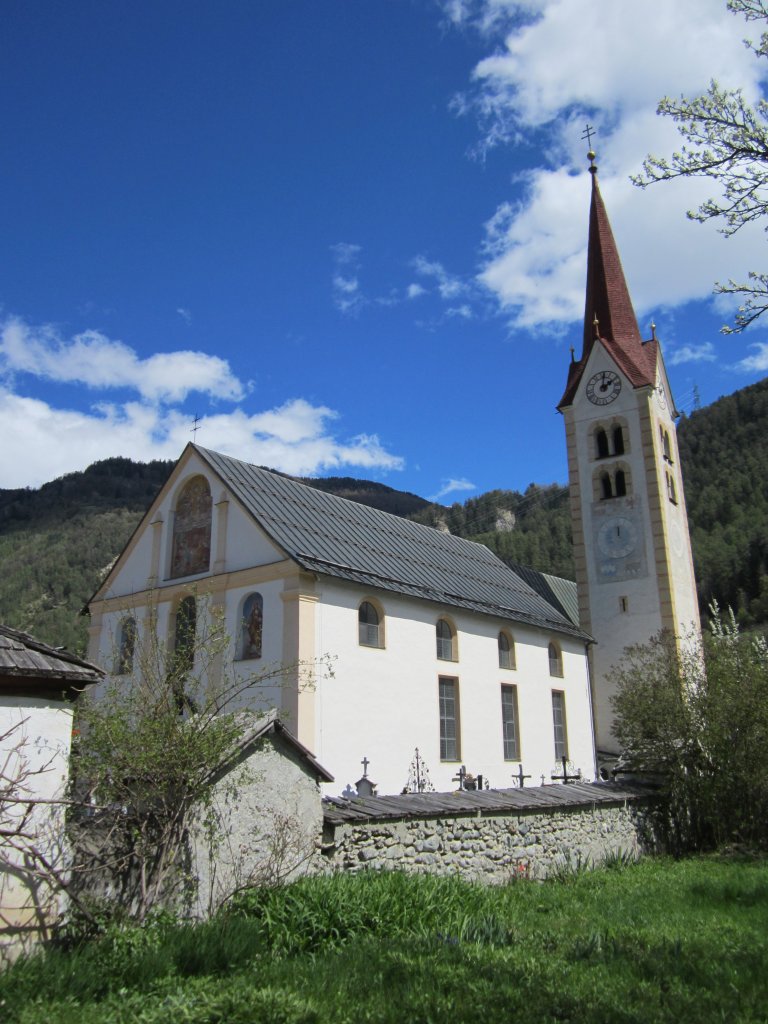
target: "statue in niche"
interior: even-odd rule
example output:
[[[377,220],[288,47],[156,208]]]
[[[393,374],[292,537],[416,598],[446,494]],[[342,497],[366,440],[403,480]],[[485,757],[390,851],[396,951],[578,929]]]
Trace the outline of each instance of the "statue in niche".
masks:
[[[207,480],[201,476],[196,476],[189,481],[183,489],[178,499],[174,521],[172,552],[170,574],[172,578],[186,576],[208,571],[210,562],[212,507],[211,493]]]
[[[261,594],[253,593],[244,601],[242,617],[242,632],[241,659],[247,659],[261,658],[262,653],[263,623],[263,600]]]

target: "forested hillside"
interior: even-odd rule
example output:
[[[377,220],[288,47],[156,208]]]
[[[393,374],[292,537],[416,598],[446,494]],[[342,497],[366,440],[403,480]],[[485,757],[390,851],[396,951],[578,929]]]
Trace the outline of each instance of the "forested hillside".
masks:
[[[30,631],[46,642],[84,651],[87,621],[78,615],[173,467],[168,461],[139,464],[123,457],[96,463],[84,472],[70,474],[34,490],[0,490],[0,622]],[[744,625],[768,622],[768,379],[700,409],[679,424],[678,433],[702,612],[715,597],[722,606],[732,606]],[[505,560],[571,578],[573,571],[567,487],[531,484],[525,491],[495,490],[447,508],[378,483],[343,477],[303,480],[308,484],[485,544]]]
[[[678,440],[684,476],[700,603],[704,612],[714,597],[722,607],[732,606],[743,625],[768,622],[768,383],[767,379],[724,398],[682,420],[678,427]]]

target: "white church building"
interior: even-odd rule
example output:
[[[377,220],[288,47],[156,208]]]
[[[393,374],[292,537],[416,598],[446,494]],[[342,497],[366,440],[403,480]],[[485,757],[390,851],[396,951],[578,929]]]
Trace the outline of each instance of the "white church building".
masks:
[[[507,788],[521,772],[529,785],[550,784],[566,765],[586,779],[596,778],[599,751],[614,751],[607,674],[628,643],[644,642],[664,627],[680,635],[698,616],[679,462],[674,441],[674,407],[657,340],[642,342],[593,166],[584,350],[580,360],[572,361],[560,410],[565,417],[578,589],[570,582],[505,565],[486,547],[311,488],[284,476],[191,443],[92,601],[90,659],[126,682],[134,671],[133,647],[147,630],[155,629],[168,650],[212,613],[222,617],[231,640],[232,668],[243,676],[281,665],[283,674],[258,699],[277,708],[286,725],[336,779],[325,791],[336,794],[355,786],[365,769],[381,795],[404,789],[416,748],[436,790],[454,790],[461,769],[494,788]]]

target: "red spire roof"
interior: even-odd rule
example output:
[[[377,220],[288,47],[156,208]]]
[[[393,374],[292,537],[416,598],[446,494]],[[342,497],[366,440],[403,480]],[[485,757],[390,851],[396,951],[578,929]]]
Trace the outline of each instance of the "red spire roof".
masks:
[[[655,382],[657,346],[655,341],[643,343],[629,293],[616,244],[597,181],[597,169],[593,163],[590,168],[592,176],[592,192],[590,212],[583,349],[581,359],[570,364],[568,384],[559,407],[571,404],[595,341],[598,337],[635,388]]]

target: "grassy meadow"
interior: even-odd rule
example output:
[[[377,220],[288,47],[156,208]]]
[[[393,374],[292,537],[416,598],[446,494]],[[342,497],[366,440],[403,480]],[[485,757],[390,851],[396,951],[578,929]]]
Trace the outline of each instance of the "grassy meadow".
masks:
[[[416,1024],[533,1024],[581,1022],[592,1024],[740,1022],[768,1022],[768,861],[696,858],[678,861],[657,859],[567,875],[541,884],[523,879],[492,889],[452,879],[380,874],[307,879],[286,888],[246,893],[228,912],[197,926],[159,920],[142,929],[113,925],[100,938],[55,949],[20,962],[0,976],[0,1021],[28,1024],[172,1024]]]

